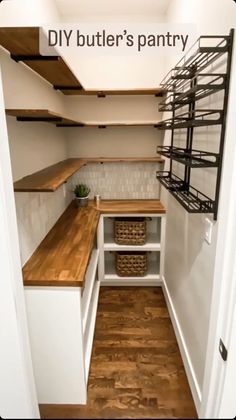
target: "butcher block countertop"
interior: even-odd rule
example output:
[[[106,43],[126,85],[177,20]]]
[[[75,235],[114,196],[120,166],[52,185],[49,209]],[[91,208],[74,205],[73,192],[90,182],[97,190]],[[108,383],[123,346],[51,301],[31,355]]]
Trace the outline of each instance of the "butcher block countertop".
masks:
[[[166,213],[165,209],[160,200],[101,200],[97,206],[91,203],[92,206],[99,210],[101,214],[130,214],[134,213],[138,214],[159,213]]]
[[[68,207],[44,239],[23,268],[23,277],[25,286],[83,287],[87,268],[96,237],[97,226],[99,221],[100,214],[161,214],[165,213],[165,209],[159,200],[103,200],[97,205],[92,201],[89,202],[89,206],[85,208],[78,208],[74,200]]]

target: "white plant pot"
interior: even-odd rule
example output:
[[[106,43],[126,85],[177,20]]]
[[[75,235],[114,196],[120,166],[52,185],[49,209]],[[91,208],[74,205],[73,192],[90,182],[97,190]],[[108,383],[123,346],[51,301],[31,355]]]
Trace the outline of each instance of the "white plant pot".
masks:
[[[76,197],[76,202],[78,207],[87,207],[88,205],[88,196],[86,197]]]

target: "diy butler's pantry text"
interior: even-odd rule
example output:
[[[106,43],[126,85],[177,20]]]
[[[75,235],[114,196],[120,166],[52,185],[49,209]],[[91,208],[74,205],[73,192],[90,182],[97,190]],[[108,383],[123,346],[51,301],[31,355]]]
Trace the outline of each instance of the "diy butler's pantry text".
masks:
[[[118,33],[111,33],[104,29],[98,30],[93,33],[92,32],[86,33],[78,29],[69,29],[71,30],[63,29],[58,30],[50,29],[47,32],[48,47],[57,47],[98,48],[133,48],[138,52],[142,52],[143,49],[158,48],[172,48],[179,47],[184,53],[188,42],[189,36],[188,34],[174,33],[170,31],[166,31],[165,33],[147,33],[147,31],[138,33],[133,33],[125,29]]]

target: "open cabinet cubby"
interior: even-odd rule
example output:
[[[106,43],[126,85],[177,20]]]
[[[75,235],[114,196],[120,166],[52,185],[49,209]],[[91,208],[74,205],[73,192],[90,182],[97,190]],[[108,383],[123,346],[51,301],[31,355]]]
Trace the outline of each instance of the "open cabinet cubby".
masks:
[[[121,215],[127,220],[130,216],[134,221],[135,217],[146,219],[146,242],[142,245],[120,245],[115,242],[114,227],[115,218],[120,215],[102,215],[99,224],[99,233],[98,237],[100,242],[100,264],[101,285],[108,285],[133,286],[140,285],[147,286],[156,285],[159,283],[162,275],[163,263],[164,242],[165,228],[165,214],[132,214]],[[142,251],[147,252],[147,262],[148,266],[147,273],[142,276],[119,276],[116,269],[116,253],[121,251],[130,254]]]
[[[160,252],[147,252],[148,267],[147,272],[144,276],[129,276],[125,277],[117,275],[116,264],[116,252],[110,252],[108,250],[105,254],[105,272],[104,283],[111,283],[115,281],[118,281],[120,285],[123,285],[123,282],[129,283],[131,281],[136,283],[136,285],[140,284],[145,285],[145,282],[151,281],[155,281],[160,280]],[[127,251],[130,252],[132,251]]]
[[[167,93],[164,100],[160,103],[159,110],[173,113],[171,117],[160,122],[156,125],[162,130],[171,130],[171,144],[157,147],[157,153],[170,159],[169,171],[157,171],[157,178],[160,182],[177,200],[189,213],[213,213],[214,219],[217,220],[218,204],[219,198],[227,113],[234,31],[233,28],[227,36],[201,36],[189,51],[168,74],[160,84]],[[216,168],[216,175],[214,197],[209,197],[192,184],[192,172],[193,168]],[[196,127],[207,127],[209,131],[214,126],[219,126],[217,151],[202,150],[197,148]],[[216,108],[209,107],[209,97],[214,101],[213,95],[222,92],[221,106]],[[180,177],[173,162],[184,165],[184,174]],[[179,130],[183,130],[182,136],[184,145],[180,146],[179,137]],[[215,97],[217,105],[220,99]]]
[[[115,218],[105,218],[104,229],[104,249],[107,251],[120,251],[139,250],[144,251],[142,250],[153,251],[160,251],[161,229],[161,218],[146,218],[146,227],[147,231],[146,238],[146,243],[143,245],[120,245],[115,242],[114,235],[114,226]]]

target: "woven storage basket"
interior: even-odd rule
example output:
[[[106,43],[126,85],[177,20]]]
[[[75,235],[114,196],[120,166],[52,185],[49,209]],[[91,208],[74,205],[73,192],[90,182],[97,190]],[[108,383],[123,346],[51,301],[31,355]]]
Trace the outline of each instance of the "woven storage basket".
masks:
[[[143,276],[146,274],[148,266],[147,256],[147,252],[127,252],[124,251],[120,252],[116,252],[116,266],[117,274],[122,277],[126,277],[137,276],[135,277]]]
[[[114,222],[114,239],[117,244],[122,245],[142,245],[146,243],[146,218],[116,218]]]

